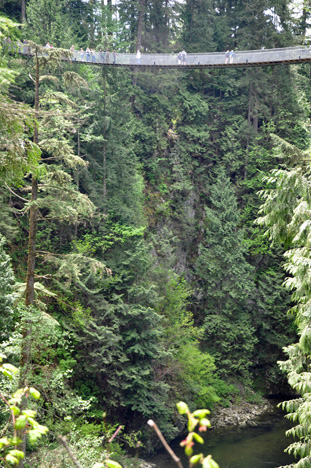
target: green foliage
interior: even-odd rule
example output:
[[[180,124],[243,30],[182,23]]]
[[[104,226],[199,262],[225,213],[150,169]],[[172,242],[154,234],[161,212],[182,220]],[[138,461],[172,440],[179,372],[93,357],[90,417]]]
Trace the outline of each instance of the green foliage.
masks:
[[[307,153],[300,150],[284,141],[277,139],[279,153],[287,162],[287,168],[273,171],[272,177],[268,179],[269,188],[262,192],[263,204],[261,210],[263,216],[257,221],[268,228],[267,232],[274,242],[284,242],[287,247],[285,254],[286,261],[284,268],[291,275],[285,281],[286,288],[292,291],[292,297],[296,304],[291,310],[295,317],[299,335],[299,342],[284,348],[289,360],[280,363],[281,369],[287,373],[288,380],[293,389],[302,396],[295,401],[284,402],[283,406],[289,412],[288,417],[298,424],[287,433],[291,435],[298,436],[301,441],[292,443],[287,450],[301,459],[292,466],[308,466],[310,450],[309,445],[310,435],[308,417],[310,404],[309,400],[310,390],[310,368],[309,363],[310,347],[309,328],[310,324],[309,309],[310,298],[308,272],[310,232],[309,227],[310,198],[309,189],[310,169]]]
[[[65,47],[69,49],[74,38],[71,29],[69,17],[65,12],[65,5],[63,1],[47,0],[49,1],[36,1],[30,0],[27,5],[27,24],[26,28],[28,37],[40,44],[45,45],[48,41],[55,47]]]
[[[40,399],[40,394],[34,387],[26,387],[16,391],[9,399],[6,399],[0,390],[0,398],[10,413],[11,417],[12,431],[12,435],[2,437],[0,440],[0,457],[4,462],[6,466],[11,465],[19,465],[20,460],[24,458],[25,454],[23,450],[20,450],[21,436],[23,434],[27,434],[30,443],[34,443],[48,432],[48,428],[39,424],[35,419],[36,411],[34,411],[25,407],[25,400],[27,400],[29,396],[36,400]],[[12,365],[2,363],[2,359],[0,356],[0,373],[11,380],[18,371],[19,370]]]
[[[205,431],[211,426],[210,422],[206,416],[211,413],[208,409],[203,409],[197,410],[191,413],[189,410],[188,405],[183,402],[177,403],[177,407],[179,414],[186,414],[188,419],[188,434],[185,440],[184,440],[179,444],[183,447],[185,447],[185,453],[189,460],[189,466],[200,464],[204,468],[219,468],[218,464],[212,459],[211,454],[205,457],[202,453],[197,455],[193,455],[193,446],[195,442],[203,444],[205,440],[197,433],[193,431],[198,427],[199,432]]]
[[[195,343],[190,343],[181,347],[176,357],[180,367],[180,373],[179,377],[182,381],[182,385],[189,395],[189,398],[193,399],[195,406],[203,406],[207,405],[210,407],[220,401],[215,374],[216,367],[214,363],[214,360],[210,355],[199,350]]]
[[[25,104],[14,100],[11,93],[9,92],[10,88],[15,82],[18,73],[9,62],[5,54],[5,48],[0,47],[0,83],[1,87],[0,100],[0,180],[9,184],[22,184],[25,174],[37,166],[41,153],[39,149],[30,139],[30,133],[34,126],[34,116],[32,110]],[[11,37],[14,41],[18,24],[3,16],[0,16],[0,45],[4,37]]]
[[[60,61],[65,50],[44,48],[46,42],[63,47],[117,48],[118,52],[136,49],[139,17],[141,21],[142,51],[203,51],[296,45],[297,21],[290,17],[285,3],[252,0],[245,4],[202,1],[172,2],[52,0],[27,1],[27,22],[22,34],[42,45],[29,44],[40,56],[39,146],[30,143],[35,119],[26,104],[34,106],[33,58],[0,55],[1,100],[0,105],[0,178],[12,189],[1,196],[1,229],[8,239],[21,294],[26,270],[26,215],[34,204],[29,201],[29,171],[39,179],[35,290],[37,302],[47,315],[33,311],[33,319],[23,311],[24,323],[31,322],[32,370],[35,386],[47,396],[40,408],[54,428],[70,433],[76,423],[101,425],[100,407],[106,408],[109,418],[119,418],[119,407],[130,431],[143,427],[146,418],[154,415],[169,438],[177,434],[172,401],[185,396],[190,403],[209,407],[221,397],[221,404],[228,404],[237,392],[228,382],[239,378],[249,385],[253,375],[265,386],[280,381],[271,363],[279,358],[281,347],[289,342],[287,329],[292,328],[284,314],[289,298],[282,286],[283,276],[280,270],[280,249],[272,249],[261,228],[252,226],[259,204],[256,192],[262,187],[261,177],[281,161],[273,157],[271,130],[305,151],[307,147],[310,92],[308,66],[216,70],[138,71],[96,67]],[[282,202],[277,219],[301,196],[293,181],[301,181],[298,169],[284,191],[270,203]],[[17,361],[21,337],[15,334],[4,342]],[[3,0],[2,10],[19,16],[19,4]],[[87,458],[87,433],[75,436],[84,440],[85,465],[90,466],[102,458]],[[307,252],[295,267],[308,278]],[[16,26],[1,18],[5,35],[15,35]],[[308,205],[300,207],[296,217],[308,221]],[[307,347],[309,336],[307,332],[301,336],[301,345]],[[291,227],[282,228],[290,242]],[[307,224],[300,235],[302,241],[307,232]],[[300,293],[309,292],[306,283]],[[16,330],[20,327],[16,313]]]
[[[213,353],[219,366],[233,376],[239,374],[247,378],[248,370],[256,341],[248,303],[249,298],[254,294],[254,285],[252,281],[252,269],[246,260],[246,249],[243,244],[243,234],[238,229],[239,215],[234,195],[228,179],[222,170],[211,190],[211,206],[206,208],[206,240],[200,247],[196,267],[199,283],[202,289],[203,303],[205,318],[203,323],[204,329],[204,340],[206,348]]]
[[[4,340],[8,333],[12,329],[13,311],[13,304],[15,299],[13,290],[13,286],[15,281],[10,258],[6,253],[4,249],[5,240],[3,236],[0,235],[0,303],[0,343]]]

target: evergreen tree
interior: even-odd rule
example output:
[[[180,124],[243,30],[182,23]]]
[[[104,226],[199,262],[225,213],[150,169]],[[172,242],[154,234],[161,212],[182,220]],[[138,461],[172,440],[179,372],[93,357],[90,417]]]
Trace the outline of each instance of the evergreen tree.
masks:
[[[286,433],[295,437],[299,437],[299,441],[292,443],[287,450],[301,459],[291,466],[298,467],[308,467],[310,463],[310,418],[309,414],[310,402],[310,366],[309,362],[310,350],[310,282],[309,278],[310,248],[310,175],[309,150],[303,151],[278,138],[277,142],[278,154],[286,163],[286,167],[274,170],[267,181],[270,186],[261,194],[264,201],[262,208],[262,217],[257,221],[267,226],[270,239],[275,242],[281,242],[286,246],[285,259],[286,257],[285,269],[290,276],[286,280],[285,284],[288,290],[293,291],[292,297],[296,304],[290,311],[295,315],[299,336],[299,342],[284,348],[288,357],[287,361],[280,363],[281,367],[287,374],[289,383],[302,397],[283,403],[283,407],[289,412],[288,417],[298,424]]]
[[[6,54],[8,50],[4,47],[0,47],[0,80],[1,84],[0,97],[0,156],[1,160],[0,175],[0,179],[2,183],[13,184],[19,184],[23,183],[23,178],[26,172],[35,168],[40,157],[40,151],[36,145],[30,140],[30,132],[34,126],[34,115],[30,107],[12,98],[12,92],[10,88],[14,86],[17,78],[17,72],[14,66],[14,62],[10,64]],[[11,36],[11,40],[15,40],[18,25],[5,17],[0,17],[0,42],[6,37]]]
[[[196,264],[196,272],[201,289],[204,332],[204,345],[216,358],[219,366],[231,375],[240,375],[246,378],[252,358],[256,341],[254,333],[251,305],[254,292],[253,270],[246,260],[246,248],[243,242],[243,233],[239,228],[239,214],[235,197],[228,179],[223,170],[220,170],[216,180],[210,191],[210,206],[205,209],[206,214],[205,223],[205,241],[199,246],[199,254]]]
[[[145,0],[136,0],[131,2],[120,0],[117,7],[123,27],[123,36],[125,40],[131,47],[132,52],[138,48],[150,52],[168,52],[172,46],[171,45],[176,36],[176,18],[173,13],[173,9],[167,0],[156,0],[152,2],[148,2]]]
[[[87,305],[91,307],[93,316],[84,329],[79,331],[78,346],[82,370],[81,375],[93,375],[100,391],[98,395],[103,406],[108,408],[110,414],[120,414],[117,407],[124,407],[122,418],[129,426],[132,419],[135,426],[139,425],[153,414],[158,414],[161,427],[172,436],[172,428],[169,422],[169,408],[166,408],[169,387],[164,381],[156,378],[156,369],[164,364],[167,354],[164,350],[161,338],[163,331],[162,319],[154,309],[158,300],[154,284],[150,280],[151,257],[138,234],[128,237],[120,250],[117,243],[109,254],[110,262],[114,275],[100,281],[102,296],[89,296]],[[89,385],[85,381],[82,385]]]
[[[143,182],[138,161],[134,152],[133,135],[134,121],[131,112],[131,104],[127,98],[130,92],[131,87],[128,74],[118,76],[115,72],[107,73],[104,69],[103,72],[96,75],[97,85],[85,94],[85,104],[91,101],[93,106],[88,106],[88,117],[82,129],[82,150],[87,154],[87,158],[90,164],[90,168],[83,184],[84,188],[99,208],[103,212],[122,224],[135,225],[139,226],[143,221],[142,209],[143,193]]]
[[[26,27],[28,38],[31,38],[35,42],[43,46],[48,42],[55,47],[65,48],[69,49],[75,41],[75,36],[72,27],[72,21],[67,14],[65,7],[66,3],[62,0],[30,0],[27,6],[27,23]]]
[[[214,40],[215,26],[214,22],[215,20],[215,9],[213,3],[207,0],[203,1],[197,0],[188,0],[185,4],[182,14],[183,26],[183,36],[182,38],[186,48],[190,52],[199,52],[206,51],[211,52],[215,50],[216,44]]]

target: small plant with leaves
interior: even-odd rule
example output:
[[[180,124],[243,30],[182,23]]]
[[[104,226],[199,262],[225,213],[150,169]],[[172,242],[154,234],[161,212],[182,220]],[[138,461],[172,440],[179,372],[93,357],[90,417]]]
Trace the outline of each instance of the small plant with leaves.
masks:
[[[123,468],[120,464],[113,460],[112,461],[109,457],[110,455],[109,448],[107,452],[106,451],[106,456],[104,461],[95,463],[92,467],[93,468]],[[59,441],[62,443],[68,454],[74,464],[76,468],[83,468],[79,461],[74,454],[68,444],[67,441],[66,437],[60,436],[58,436]],[[123,427],[123,426],[120,425],[109,440],[108,443],[108,447],[110,446],[109,445],[114,439],[118,434]],[[105,418],[105,414],[104,412],[104,416]]]
[[[206,417],[210,412],[206,409],[201,409],[197,410],[192,413],[190,411],[187,404],[183,402],[179,402],[176,406],[180,415],[186,414],[188,417],[188,436],[179,444],[183,447],[185,447],[185,453],[189,460],[189,468],[200,465],[204,468],[219,468],[219,465],[213,460],[211,455],[204,457],[203,453],[193,455],[193,447],[195,442],[203,444],[204,442],[203,438],[194,431],[198,426],[198,431],[201,432],[206,431],[208,427],[211,427],[211,423]],[[163,445],[174,461],[175,461],[179,468],[184,468],[180,460],[173,451],[166,441],[164,437],[154,421],[149,420],[148,425],[154,429]]]
[[[35,420],[36,412],[30,409],[24,408],[24,402],[30,397],[36,400],[40,398],[40,394],[35,388],[29,387],[25,387],[16,391],[9,400],[0,391],[0,398],[7,407],[11,415],[12,431],[10,435],[2,437],[0,440],[0,459],[3,460],[6,465],[18,465],[21,459],[23,459],[25,455],[24,451],[19,448],[22,441],[19,436],[22,433],[27,435],[32,444],[49,431],[46,426],[41,425]],[[0,355],[0,373],[8,379],[12,379],[18,373],[18,369],[12,365],[7,363],[2,363],[3,359]]]
[[[193,456],[193,450],[194,442],[197,442],[203,444],[204,442],[203,438],[193,430],[195,430],[197,426],[199,432],[203,432],[207,430],[207,428],[211,427],[211,424],[209,420],[206,416],[211,412],[206,409],[201,409],[197,410],[192,413],[190,412],[187,404],[183,402],[177,403],[177,407],[179,414],[186,414],[188,418],[188,436],[179,444],[183,447],[185,447],[185,453],[189,459],[189,466],[190,468],[196,465],[201,464],[203,468],[219,468],[219,465],[212,459],[211,455],[204,457],[202,453]]]

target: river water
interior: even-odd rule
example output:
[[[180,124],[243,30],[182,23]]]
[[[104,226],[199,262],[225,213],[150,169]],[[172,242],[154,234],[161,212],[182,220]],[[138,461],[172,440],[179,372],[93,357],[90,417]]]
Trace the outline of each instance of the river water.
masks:
[[[291,427],[291,423],[284,418],[284,414],[276,410],[275,412],[264,415],[256,421],[256,426],[250,426],[238,428],[211,430],[204,434],[205,444],[201,446],[196,444],[197,449],[194,453],[202,452],[205,455],[211,454],[221,468],[274,468],[292,463],[294,459],[283,451],[294,439],[285,436],[285,431]],[[161,451],[156,455],[147,460],[154,463],[157,468],[175,468],[177,466],[165,451]],[[176,442],[171,445],[175,452],[181,459],[185,468],[188,466],[188,462],[184,455],[183,450],[179,447],[179,443]]]

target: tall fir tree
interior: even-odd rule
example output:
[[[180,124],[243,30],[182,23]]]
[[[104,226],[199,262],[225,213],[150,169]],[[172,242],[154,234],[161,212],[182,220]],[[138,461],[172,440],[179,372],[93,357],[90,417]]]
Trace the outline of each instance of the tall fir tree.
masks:
[[[210,206],[205,208],[205,239],[199,247],[199,253],[196,265],[196,272],[201,296],[204,333],[204,345],[215,357],[219,367],[225,372],[237,376],[247,377],[249,367],[253,357],[255,341],[252,311],[252,298],[254,294],[253,268],[246,261],[247,250],[243,240],[243,232],[239,227],[240,218],[236,200],[229,179],[221,168],[216,179],[210,190]]]

